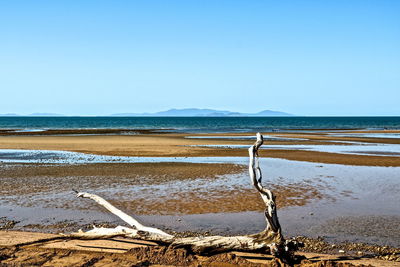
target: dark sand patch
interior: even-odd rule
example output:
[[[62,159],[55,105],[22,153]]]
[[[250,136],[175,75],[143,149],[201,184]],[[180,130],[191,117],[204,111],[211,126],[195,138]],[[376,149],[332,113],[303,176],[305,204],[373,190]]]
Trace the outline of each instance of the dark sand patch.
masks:
[[[348,151],[351,153],[369,154],[382,155],[396,156],[400,156],[400,152],[389,152],[373,151]]]
[[[162,197],[151,198],[151,197],[126,200],[118,200],[118,193],[115,199],[110,201],[115,205],[136,214],[147,215],[172,215],[216,213],[241,212],[246,211],[260,211],[266,208],[260,197],[253,189],[221,190],[216,189],[209,192],[196,192],[196,190],[189,192],[182,192],[176,193]],[[278,209],[289,206],[302,206],[312,201],[324,198],[324,196],[315,186],[299,184],[289,184],[284,186],[274,185],[269,187],[277,196]]]
[[[158,131],[157,129],[152,130],[142,129],[50,129],[38,131],[26,131],[18,129],[0,129],[0,136],[40,136],[63,135],[102,135],[106,134],[121,135],[125,135],[145,134],[154,133]]]
[[[383,239],[389,239],[395,243],[400,244],[400,216],[391,216],[383,215],[379,216],[373,215],[369,216],[339,216],[333,219],[327,221],[318,227],[314,227],[315,231],[322,232],[326,235],[335,235],[336,239],[347,240],[359,240],[368,238],[371,244]]]
[[[81,201],[71,202],[66,199],[73,197],[72,189],[99,192],[115,205],[134,214],[151,215],[199,214],[208,213],[252,211],[259,211],[265,208],[259,196],[249,184],[241,184],[241,178],[236,182],[234,177],[224,180],[226,176],[239,174],[247,182],[247,166],[234,164],[176,163],[139,163],[131,164],[111,163],[109,164],[62,165],[26,164],[13,164],[6,168],[0,168],[0,199],[9,204],[15,204],[27,207],[42,206],[50,208],[85,209],[91,208],[102,210],[97,205],[91,205],[91,201]],[[268,186],[276,193],[279,207],[294,206],[302,206],[312,201],[327,197],[321,192],[323,185],[311,182],[289,182],[282,181],[282,185],[272,184]]]
[[[387,167],[389,166],[396,167],[400,166],[400,157],[390,156],[367,156],[361,155],[343,154],[322,152],[312,151],[288,150],[270,150],[263,152],[261,149],[260,155],[265,157],[278,158],[282,158],[290,160],[304,161],[311,162],[321,163],[338,164],[346,165],[363,166],[383,166]]]
[[[184,163],[167,163],[101,163],[78,165],[26,164],[2,164],[0,170],[0,194],[4,196],[12,196],[26,194],[53,192],[75,189],[108,188],[112,189],[115,186],[133,186],[141,184],[158,184],[167,182],[191,179],[214,179],[218,176],[243,172],[247,166],[232,164]]]
[[[387,137],[389,138],[374,137],[352,136],[339,136],[331,135],[328,133],[321,134],[317,134],[305,133],[298,132],[296,133],[289,133],[279,134],[278,136],[289,138],[305,138],[309,140],[310,141],[333,141],[356,142],[371,143],[394,144],[400,144],[400,139],[398,138],[393,138]],[[359,132],[362,133],[369,133],[367,132]],[[343,132],[344,135],[347,132]]]

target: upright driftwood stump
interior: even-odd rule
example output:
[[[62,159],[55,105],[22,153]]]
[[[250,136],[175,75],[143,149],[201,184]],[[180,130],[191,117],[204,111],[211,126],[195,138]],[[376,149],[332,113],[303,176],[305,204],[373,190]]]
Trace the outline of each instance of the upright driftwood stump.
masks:
[[[145,226],[141,224],[136,220],[122,211],[118,209],[102,198],[96,195],[84,192],[77,192],[78,197],[88,198],[93,200],[126,222],[130,227],[119,226],[115,228],[95,228],[86,232],[80,231],[65,236],[70,238],[89,239],[107,238],[120,236],[151,241],[168,246],[178,248],[185,248],[197,254],[212,254],[231,251],[236,251],[257,252],[270,253],[276,257],[285,258],[292,256],[292,252],[296,250],[298,244],[292,240],[285,240],[282,235],[281,228],[278,218],[275,202],[275,197],[271,191],[263,187],[262,182],[262,173],[259,164],[258,150],[263,143],[263,136],[257,132],[257,139],[254,145],[249,148],[249,174],[253,185],[259,193],[266,206],[265,212],[266,224],[265,230],[256,234],[240,236],[212,236],[190,237],[180,238],[169,234],[159,229]]]

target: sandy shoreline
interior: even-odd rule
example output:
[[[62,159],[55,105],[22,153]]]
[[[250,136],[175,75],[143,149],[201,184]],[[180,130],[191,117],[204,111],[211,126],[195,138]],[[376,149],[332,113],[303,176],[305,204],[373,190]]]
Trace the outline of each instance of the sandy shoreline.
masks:
[[[196,256],[183,249],[168,249],[151,242],[121,238],[93,240],[63,240],[57,235],[27,232],[5,231],[0,231],[0,263],[4,266],[26,265],[57,266],[173,266],[248,266],[252,267],[271,266],[284,266],[280,262],[268,255],[257,253],[232,252],[219,254],[211,256]],[[333,250],[330,246],[318,240],[299,238],[305,243],[306,247],[314,247],[315,252],[307,252],[301,251],[297,252],[296,266],[318,267],[325,266],[371,266],[382,267],[399,266],[396,255],[397,251],[389,248],[384,249],[362,246],[355,244],[349,244],[338,247],[348,251],[354,249],[358,251],[337,254],[333,253],[325,253]]]
[[[184,137],[191,136],[205,137],[210,136],[238,136],[238,134],[206,134],[157,133],[142,131],[132,135],[106,135],[97,133],[102,131],[85,130],[71,131],[57,131],[62,135],[55,135],[51,132],[46,134],[42,132],[38,136],[35,132],[28,135],[17,135],[10,133],[0,137],[0,149],[56,150],[77,152],[101,155],[124,156],[153,157],[247,157],[247,149],[239,149],[215,147],[206,147],[210,145],[250,145],[252,140],[220,139],[192,139]],[[297,133],[266,133],[268,135],[280,138],[290,138],[294,140],[268,140],[268,145],[283,146],[277,149],[272,148],[262,152],[262,156],[292,160],[350,165],[369,166],[400,166],[400,157],[389,153],[383,158],[381,153],[376,152],[376,155],[332,153],[316,151],[284,149],[284,145],[333,145],[338,146],[347,144],[346,142],[356,142],[368,144],[391,144],[396,145],[400,144],[400,138],[381,138],[347,137],[333,136],[328,134],[299,132]],[[76,135],[69,135],[70,132],[80,133]],[[114,130],[115,133],[121,133],[121,130]],[[251,134],[240,134],[249,136]]]
[[[251,133],[221,134],[160,133],[151,131],[132,132],[121,135],[121,130],[92,130],[64,131],[15,134],[4,131],[0,133],[0,149],[54,150],[79,152],[88,155],[88,159],[76,163],[51,162],[41,161],[40,157],[61,157],[54,153],[33,154],[28,157],[17,150],[8,154],[0,154],[0,228],[53,233],[75,231],[80,228],[86,229],[93,223],[100,225],[116,225],[121,223],[90,201],[75,199],[71,189],[83,190],[98,193],[123,210],[134,215],[147,224],[153,224],[169,231],[182,231],[215,234],[246,234],[260,231],[265,225],[262,213],[264,206],[248,181],[247,166],[247,149],[240,147],[252,144]],[[400,138],[389,138],[357,136],[336,136],[337,132],[301,132],[266,133],[266,143],[272,147],[260,151],[262,166],[269,187],[275,192],[284,231],[288,236],[303,235],[315,238],[322,235],[325,240],[338,244],[348,239],[364,242],[399,247],[400,241],[400,219],[397,206],[399,189],[397,168],[388,166],[400,166],[400,157],[394,154],[376,151],[365,151],[377,155],[363,155],[360,149],[355,153],[332,153],[302,149],[304,147],[323,148],[327,147],[344,148],[350,145],[370,147],[375,144],[379,148],[399,144]],[[152,162],[132,163],[121,163],[118,158],[103,163],[99,162],[92,155],[151,157]],[[387,131],[348,131],[344,134],[381,134]],[[34,163],[18,163],[18,159],[36,159]],[[310,246],[307,252],[315,252],[311,248],[320,241],[316,240]],[[213,157],[221,162],[211,162],[204,157]],[[172,162],[157,162],[169,156]],[[299,149],[284,149],[285,146],[301,147]],[[400,132],[391,130],[394,135]]]

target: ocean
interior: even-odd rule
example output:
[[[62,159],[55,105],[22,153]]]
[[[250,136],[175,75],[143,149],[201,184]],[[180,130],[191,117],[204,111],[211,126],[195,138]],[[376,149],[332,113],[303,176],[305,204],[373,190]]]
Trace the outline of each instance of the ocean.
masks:
[[[160,129],[166,131],[191,132],[240,132],[259,131],[266,132],[284,130],[293,130],[302,129],[307,130],[322,129],[335,129],[339,130],[344,129],[400,129],[400,117],[303,117],[196,117],[18,117],[9,116],[7,117],[0,117],[0,129],[17,129],[29,131],[37,131],[49,129],[101,129],[105,128],[128,129]]]

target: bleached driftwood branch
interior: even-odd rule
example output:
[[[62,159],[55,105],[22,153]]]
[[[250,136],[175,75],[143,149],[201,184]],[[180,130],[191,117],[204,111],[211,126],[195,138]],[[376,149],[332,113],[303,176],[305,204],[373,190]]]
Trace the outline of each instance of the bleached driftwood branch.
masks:
[[[275,202],[275,197],[271,191],[263,187],[262,182],[262,172],[259,166],[259,162],[258,151],[259,147],[263,144],[263,136],[259,133],[257,133],[257,140],[255,144],[249,148],[249,171],[250,177],[254,186],[260,194],[266,206],[265,214],[267,221],[267,229],[271,229],[274,233],[280,233],[281,229],[277,215],[276,207]]]
[[[175,247],[184,247],[198,254],[208,254],[231,251],[255,251],[268,252],[274,255],[279,256],[290,254],[290,251],[296,249],[296,243],[293,241],[285,241],[281,233],[281,229],[277,215],[275,200],[273,193],[262,185],[262,173],[259,164],[258,151],[263,142],[263,136],[257,132],[257,139],[254,145],[249,148],[249,173],[253,185],[260,194],[266,206],[265,213],[266,221],[267,225],[264,231],[251,235],[225,237],[225,236],[190,237],[182,238],[171,235],[159,229],[145,226],[141,224],[135,219],[118,209],[102,198],[93,194],[81,192],[76,195],[80,197],[92,199],[131,226],[131,228],[120,226],[113,228],[95,228],[86,232],[81,231],[67,235],[67,237],[89,239],[108,238],[117,236],[121,236],[152,241]]]
[[[88,198],[93,200],[100,205],[104,207],[112,213],[117,216],[135,229],[136,232],[140,232],[156,237],[162,237],[167,239],[169,238],[173,238],[173,236],[168,234],[165,232],[159,229],[145,226],[139,223],[137,220],[120,210],[115,207],[107,201],[97,195],[84,192],[77,193],[77,197]],[[126,231],[130,228],[119,228],[118,231]],[[96,232],[100,231],[98,227]]]

